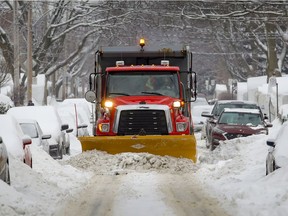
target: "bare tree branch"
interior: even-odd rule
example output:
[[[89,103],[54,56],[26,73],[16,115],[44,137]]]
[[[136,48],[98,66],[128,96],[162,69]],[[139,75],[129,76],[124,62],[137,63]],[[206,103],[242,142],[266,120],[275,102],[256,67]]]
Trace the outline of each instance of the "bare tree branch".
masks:
[[[76,50],[72,53],[70,54],[68,58],[61,62],[60,62],[53,67],[52,67],[44,74],[47,76],[49,76],[59,69],[67,64],[67,62],[71,61],[78,53],[79,55],[79,53],[83,47],[86,41],[89,36],[99,30],[93,30],[89,32],[84,36],[84,37],[81,42],[78,46],[77,50]],[[99,35],[98,38],[95,40],[99,40]]]

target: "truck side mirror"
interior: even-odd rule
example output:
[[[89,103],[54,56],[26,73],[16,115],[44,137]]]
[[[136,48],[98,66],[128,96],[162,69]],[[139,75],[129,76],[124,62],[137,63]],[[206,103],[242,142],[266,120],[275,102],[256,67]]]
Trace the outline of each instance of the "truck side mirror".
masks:
[[[90,90],[85,93],[85,98],[87,101],[92,103],[93,102],[96,100],[96,95],[94,91]]]

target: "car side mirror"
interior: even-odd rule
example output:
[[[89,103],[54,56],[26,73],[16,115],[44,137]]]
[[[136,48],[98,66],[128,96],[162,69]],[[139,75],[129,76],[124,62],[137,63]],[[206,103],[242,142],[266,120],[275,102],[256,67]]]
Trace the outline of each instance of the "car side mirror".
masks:
[[[273,140],[267,140],[266,143],[267,145],[274,148],[275,146],[275,141]]]
[[[66,130],[70,127],[69,126],[68,124],[64,124],[62,125],[61,126],[61,131]]]
[[[77,129],[78,127],[78,129],[83,128],[87,128],[89,126],[86,124],[81,124],[83,125],[78,125]]]
[[[205,111],[201,113],[201,116],[204,117],[212,118],[213,116],[213,114],[208,113],[210,112]]]
[[[50,133],[49,135],[43,135],[41,139],[43,140],[48,139],[52,138],[51,137]]]
[[[71,133],[73,130],[73,128],[69,128],[71,129],[67,129],[66,132],[67,133]]]

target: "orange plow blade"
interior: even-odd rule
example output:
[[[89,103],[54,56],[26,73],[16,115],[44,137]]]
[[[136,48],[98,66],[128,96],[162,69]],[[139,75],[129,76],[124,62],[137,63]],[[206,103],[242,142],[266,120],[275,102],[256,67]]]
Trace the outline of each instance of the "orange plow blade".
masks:
[[[194,135],[149,135],[145,136],[104,136],[82,137],[78,137],[81,143],[82,147],[82,151],[92,150],[95,149],[106,152],[110,154],[116,154],[125,152],[144,153],[148,153],[163,156],[171,156],[179,158],[187,158],[193,160],[195,163],[197,159],[196,140]]]

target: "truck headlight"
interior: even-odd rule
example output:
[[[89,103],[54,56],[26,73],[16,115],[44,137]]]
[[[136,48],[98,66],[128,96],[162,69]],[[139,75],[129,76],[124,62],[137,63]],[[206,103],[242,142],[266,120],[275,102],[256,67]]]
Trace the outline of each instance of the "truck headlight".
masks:
[[[113,102],[108,100],[106,102],[105,100],[104,106],[108,108],[114,107],[113,106]]]
[[[174,101],[173,104],[173,108],[180,108],[181,106],[181,102],[179,101]]]
[[[100,123],[99,126],[99,130],[102,132],[109,132],[110,128],[110,124],[108,123]]]
[[[180,122],[176,123],[176,128],[177,132],[183,132],[187,130],[188,123],[186,122]]]

